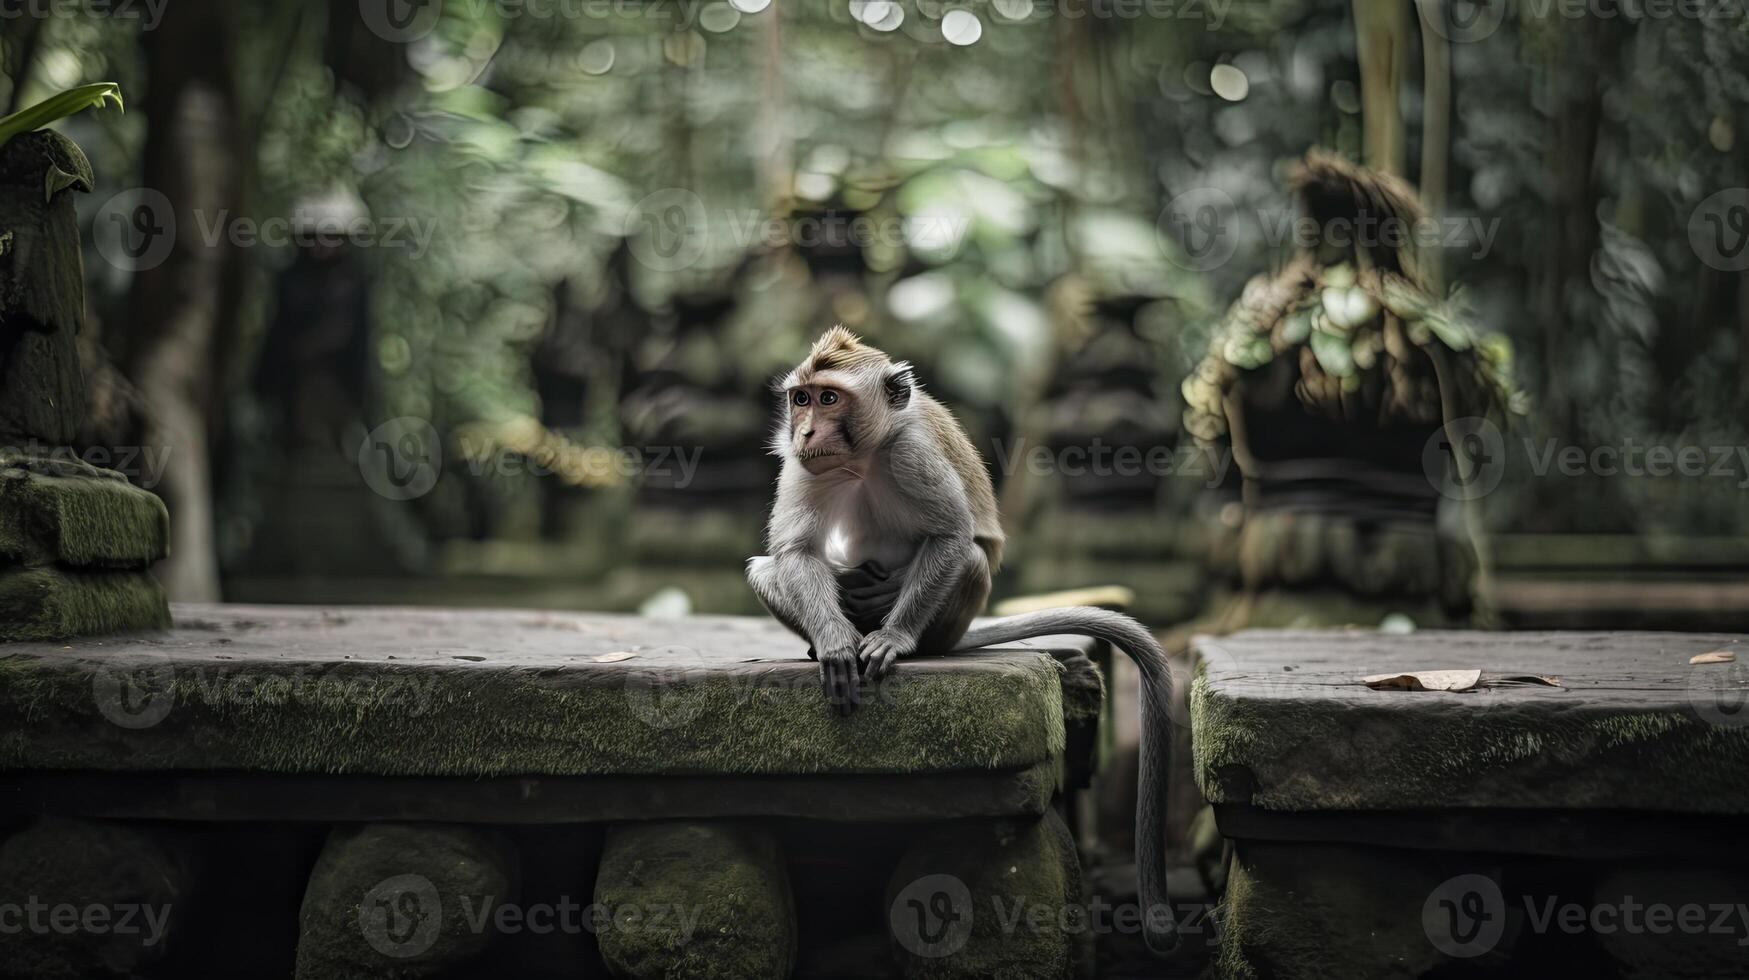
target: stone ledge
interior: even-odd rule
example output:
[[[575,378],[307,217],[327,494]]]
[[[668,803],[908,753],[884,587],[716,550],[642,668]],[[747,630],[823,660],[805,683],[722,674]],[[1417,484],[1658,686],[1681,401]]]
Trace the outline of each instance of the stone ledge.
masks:
[[[1749,651],[1739,635],[1670,633],[1507,633],[1425,631],[1403,636],[1356,630],[1294,631],[1254,630],[1195,642],[1201,665],[1191,693],[1196,779],[1208,800],[1282,811],[1359,811],[1496,807],[1523,810],[1599,809],[1712,814],[1749,814],[1749,664],[1688,665],[1691,655],[1723,648]],[[1520,685],[1466,693],[1373,691],[1358,680],[1365,675],[1434,669],[1462,669],[1559,676],[1562,687]]]
[[[1065,739],[1060,669],[1046,646],[1017,646],[952,656],[911,658],[848,719],[833,715],[802,642],[763,618],[703,617],[669,621],[622,616],[362,608],[181,606],[177,628],[165,634],[85,640],[66,645],[18,644],[0,649],[0,716],[29,718],[29,725],[0,734],[0,767],[41,770],[202,771],[458,776],[927,773],[1023,769],[1060,759]]]
[[[51,641],[69,637],[167,628],[170,624],[165,598],[157,583],[145,572],[86,572],[47,567],[0,569],[0,641]],[[15,657],[28,647],[23,642],[0,649],[0,680],[9,680],[23,676],[10,673],[8,655]],[[0,703],[10,702],[20,693],[9,684],[0,689]],[[13,717],[34,717],[25,704],[10,704],[6,707],[19,711]],[[1,738],[18,737],[13,732]]]
[[[13,466],[0,467],[0,558],[22,563],[55,563],[82,568],[93,567],[142,568],[166,556],[168,537],[168,514],[158,497],[121,479],[92,476],[52,475]]]

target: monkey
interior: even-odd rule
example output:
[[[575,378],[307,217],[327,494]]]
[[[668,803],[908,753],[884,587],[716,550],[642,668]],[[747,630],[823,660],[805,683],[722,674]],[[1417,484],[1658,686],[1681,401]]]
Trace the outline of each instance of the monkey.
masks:
[[[1136,663],[1142,679],[1142,728],[1136,840],[1138,881],[1148,946],[1161,955],[1176,947],[1176,936],[1167,896],[1163,846],[1171,680],[1164,651],[1145,627],[1128,616],[1092,607],[1068,607],[1000,618],[974,628],[971,621],[984,609],[1005,543],[991,480],[981,457],[953,413],[922,389],[910,364],[894,360],[838,325],[822,335],[799,365],[772,386],[783,399],[771,452],[783,459],[766,537],[769,554],[748,559],[747,576],[752,589],[777,621],[809,642],[828,702],[840,715],[852,712],[860,702],[860,684],[886,677],[901,659],[918,654],[947,654],[1047,635],[1083,634],[1111,643]]]

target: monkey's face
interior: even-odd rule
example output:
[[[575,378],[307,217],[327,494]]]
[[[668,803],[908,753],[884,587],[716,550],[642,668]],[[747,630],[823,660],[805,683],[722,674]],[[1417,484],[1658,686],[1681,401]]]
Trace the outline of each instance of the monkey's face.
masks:
[[[842,465],[850,460],[855,450],[854,424],[854,396],[845,389],[825,384],[808,384],[790,388],[786,393],[789,403],[790,450],[808,472],[818,474]]]

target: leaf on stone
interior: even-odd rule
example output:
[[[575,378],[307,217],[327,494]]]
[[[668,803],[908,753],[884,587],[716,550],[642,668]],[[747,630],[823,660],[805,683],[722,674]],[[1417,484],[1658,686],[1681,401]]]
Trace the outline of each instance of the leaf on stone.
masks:
[[[1733,651],[1721,650],[1716,650],[1692,656],[1689,660],[1689,665],[1695,665],[1729,663],[1736,661],[1736,655]]]
[[[1481,687],[1491,687],[1519,685],[1562,687],[1559,676],[1528,674],[1489,673],[1484,675],[1480,683]]]
[[[1320,367],[1327,373],[1335,377],[1346,377],[1354,372],[1354,362],[1347,338],[1316,329],[1310,336],[1311,349]]]
[[[617,651],[595,656],[591,660],[596,663],[614,663],[632,659],[639,655],[635,652],[629,651]]]
[[[1369,688],[1377,690],[1444,691],[1456,692],[1472,690],[1481,678],[1481,670],[1430,670],[1393,674],[1381,674],[1368,676],[1361,679]]]

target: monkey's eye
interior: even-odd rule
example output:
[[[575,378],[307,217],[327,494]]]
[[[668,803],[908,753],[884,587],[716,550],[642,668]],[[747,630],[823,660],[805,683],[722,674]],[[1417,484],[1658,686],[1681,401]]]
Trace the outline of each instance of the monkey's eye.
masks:
[[[809,400],[809,396],[807,392],[803,390],[797,390],[792,394],[793,403],[797,406],[804,406],[808,404]]]
[[[836,403],[839,399],[838,393],[830,389],[825,389],[820,393],[819,400],[821,405],[831,405]]]

